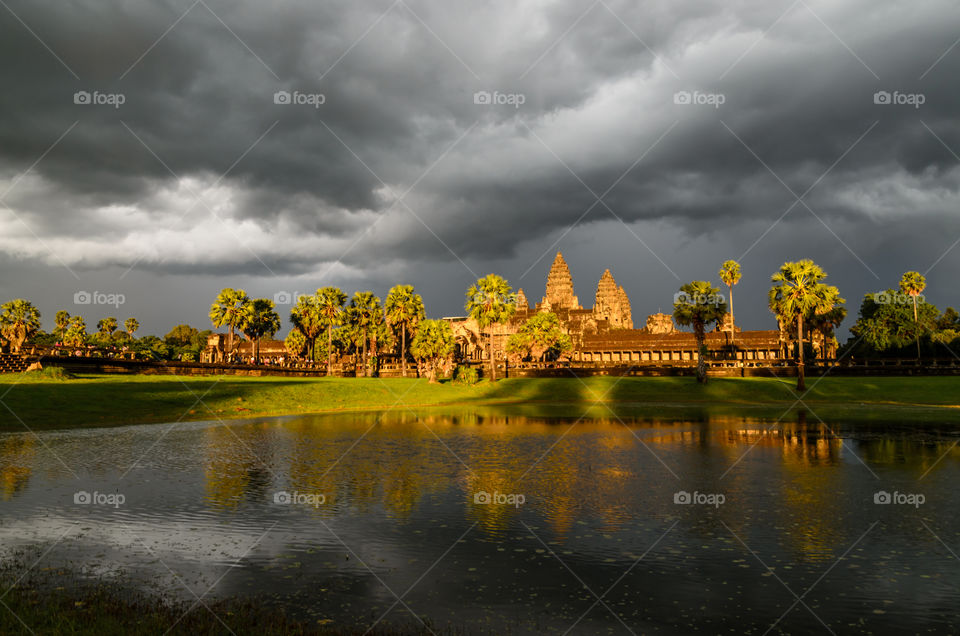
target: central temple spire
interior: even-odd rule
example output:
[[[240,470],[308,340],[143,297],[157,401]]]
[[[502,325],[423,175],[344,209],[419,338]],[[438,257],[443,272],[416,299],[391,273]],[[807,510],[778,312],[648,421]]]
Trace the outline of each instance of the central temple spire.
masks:
[[[574,294],[572,279],[569,268],[563,257],[562,253],[558,252],[552,265],[547,279],[545,295],[541,305],[552,310],[563,309],[581,309],[578,299]]]

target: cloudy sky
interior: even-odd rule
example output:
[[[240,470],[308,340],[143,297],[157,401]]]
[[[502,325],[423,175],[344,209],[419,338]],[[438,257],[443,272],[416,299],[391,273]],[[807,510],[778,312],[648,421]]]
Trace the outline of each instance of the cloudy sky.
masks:
[[[107,315],[139,317],[143,333],[164,333],[180,321],[207,328],[207,307],[221,286],[243,287],[252,295],[279,298],[330,284],[384,293],[393,283],[414,283],[432,316],[461,314],[464,288],[492,270],[539,300],[554,253],[563,250],[582,303],[590,307],[601,272],[608,266],[630,295],[635,321],[670,305],[678,285],[693,279],[713,279],[722,260],[738,259],[745,273],[735,297],[738,320],[748,329],[776,326],[764,303],[770,275],[785,260],[809,257],[821,264],[855,310],[863,294],[895,285],[904,270],[926,272],[931,303],[959,306],[960,166],[960,9],[954,0],[908,3],[884,0],[522,1],[351,0],[256,2],[249,0],[2,0],[0,9],[0,301],[25,296],[40,306],[48,329],[58,308],[85,315],[88,325]],[[84,291],[98,303],[123,298],[125,305],[82,304]]]

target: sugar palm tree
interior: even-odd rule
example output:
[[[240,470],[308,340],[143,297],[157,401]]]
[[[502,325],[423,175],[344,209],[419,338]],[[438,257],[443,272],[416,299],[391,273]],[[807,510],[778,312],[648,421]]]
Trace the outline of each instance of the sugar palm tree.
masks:
[[[10,342],[12,353],[19,353],[24,341],[38,331],[41,326],[41,315],[38,309],[31,303],[23,299],[16,299],[0,306],[0,328],[3,336]]]
[[[706,330],[715,323],[721,323],[727,311],[727,306],[720,295],[719,289],[706,281],[694,281],[682,285],[674,303],[673,316],[678,325],[693,327],[698,353],[697,380],[701,383],[707,383],[705,352],[706,354],[705,337]]]
[[[81,347],[85,345],[87,335],[86,328],[86,324],[82,316],[72,316],[69,327],[64,338],[64,344],[68,346]]]
[[[914,316],[916,337],[917,359],[921,358],[919,339],[920,332],[918,320],[917,297],[924,291],[926,284],[925,277],[916,271],[909,271],[904,273],[899,284],[900,291],[912,297]]]
[[[229,356],[233,351],[235,329],[238,328],[242,317],[250,300],[245,291],[241,289],[223,288],[210,308],[209,317],[214,327],[229,326],[225,355]]]
[[[730,299],[729,308],[731,319],[731,344],[734,344],[735,334],[735,328],[733,306],[733,288],[739,281],[741,277],[741,269],[739,263],[733,260],[728,260],[723,263],[719,272],[719,276],[722,282],[728,286]]]
[[[139,329],[140,325],[137,319],[130,317],[124,322],[124,326],[127,333],[132,340],[135,332]]]
[[[344,312],[343,306],[348,297],[337,287],[325,287],[317,290],[316,294],[318,307],[323,324],[327,330],[328,339],[327,356],[327,376],[329,377],[332,371],[332,363],[333,341],[332,336],[333,328],[343,324]]]
[[[835,331],[840,325],[846,317],[848,308],[838,305],[832,309],[823,313],[816,314],[808,321],[808,328],[817,332],[821,335],[822,342],[820,357],[826,359],[826,345],[828,337],[833,337]]]
[[[315,362],[315,344],[318,337],[324,330],[324,321],[318,302],[319,298],[318,293],[310,296],[300,296],[291,311],[290,318],[295,328],[305,337],[311,360]]]
[[[420,295],[415,293],[413,285],[397,285],[390,290],[385,299],[385,317],[391,328],[400,332],[401,342],[400,354],[403,378],[407,376],[407,350],[406,339],[408,331],[414,332],[419,322],[423,320],[425,316],[424,304]]]
[[[260,341],[263,336],[272,336],[279,330],[281,325],[279,316],[274,310],[274,302],[268,299],[253,299],[246,304],[237,326],[247,338],[255,343],[254,364],[260,364]]]
[[[60,334],[60,341],[63,342],[66,331],[69,327],[71,318],[69,313],[65,310],[61,310],[56,313],[55,320],[55,324]]]
[[[354,294],[347,312],[348,320],[362,338],[362,361],[365,377],[369,377],[370,371],[367,362],[368,343],[375,327],[383,321],[383,314],[379,299],[370,291],[359,291]]]
[[[806,259],[796,262],[787,262],[771,277],[771,282],[776,283],[770,290],[768,296],[770,310],[777,316],[781,324],[788,325],[796,324],[798,349],[797,359],[798,369],[797,391],[806,391],[805,379],[803,336],[803,324],[813,316],[831,311],[838,305],[845,302],[839,295],[837,288],[820,282],[828,275],[811,260]]]
[[[516,310],[516,300],[511,287],[505,279],[495,274],[489,274],[470,286],[466,293],[467,300],[465,306],[466,311],[478,324],[481,331],[506,322],[513,316]],[[494,359],[493,334],[492,328],[489,332],[489,356],[491,371],[491,381],[495,381],[495,370],[496,364]]]
[[[100,335],[104,337],[110,337],[118,329],[118,320],[114,317],[108,317],[98,321],[97,326]]]

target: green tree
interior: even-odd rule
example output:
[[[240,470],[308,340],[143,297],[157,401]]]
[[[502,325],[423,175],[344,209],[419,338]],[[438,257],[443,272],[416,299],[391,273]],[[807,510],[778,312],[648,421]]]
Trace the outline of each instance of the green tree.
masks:
[[[0,306],[0,331],[5,339],[9,341],[13,353],[19,353],[25,340],[39,330],[41,326],[41,315],[38,309],[31,303],[23,299],[15,299]]]
[[[56,327],[59,332],[61,342],[64,340],[66,331],[69,327],[71,318],[69,313],[65,310],[61,310],[56,313],[55,322]]]
[[[108,317],[98,321],[97,326],[98,332],[105,341],[111,337],[118,328],[118,320],[114,317]]]
[[[909,296],[894,289],[889,289],[881,292],[866,294],[860,306],[858,319],[851,329],[851,333],[863,342],[865,356],[890,350],[902,349],[910,345],[923,333],[935,333],[939,326],[938,322],[941,318],[938,309],[924,300],[918,300],[916,315],[911,309],[912,301],[908,302]]]
[[[302,358],[307,347],[307,339],[299,329],[292,329],[284,340],[284,344],[286,351],[293,357],[298,358]]]
[[[768,306],[782,325],[797,325],[797,337],[798,391],[806,391],[805,381],[803,324],[813,316],[831,311],[838,305],[845,302],[839,295],[837,288],[820,282],[828,275],[811,260],[807,259],[796,262],[787,262],[770,279],[775,284],[768,293]]]
[[[214,327],[220,328],[226,324],[229,328],[226,355],[229,356],[234,350],[234,334],[240,323],[250,301],[245,291],[241,289],[223,288],[210,308],[209,317]]]
[[[385,299],[385,318],[390,328],[394,333],[399,332],[401,341],[400,354],[403,378],[407,376],[407,333],[414,333],[419,322],[425,319],[424,305],[420,295],[416,294],[412,285],[397,285],[390,289]]]
[[[198,329],[194,328],[187,324],[181,324],[176,326],[164,337],[164,341],[167,345],[175,347],[186,347],[191,345],[199,333]]]
[[[548,353],[553,359],[572,350],[572,342],[568,334],[564,333],[561,328],[558,316],[552,312],[538,312],[526,320],[517,333],[512,335],[507,342],[508,353],[524,355],[530,355],[536,361],[542,360]]]
[[[291,311],[290,318],[292,324],[305,338],[307,348],[311,356],[311,360],[315,362],[315,346],[316,340],[323,331],[325,325],[319,302],[319,290],[313,295],[299,297]]]
[[[490,329],[488,341],[491,373],[491,381],[495,381],[495,373],[496,363],[494,359],[493,332],[490,328],[494,325],[506,323],[514,314],[516,310],[516,299],[512,292],[512,288],[505,279],[495,274],[490,274],[480,279],[467,290],[465,309],[468,313],[478,324],[480,330]]]
[[[124,322],[124,326],[127,333],[131,340],[133,339],[136,332],[139,329],[140,325],[137,319],[130,317]]]
[[[421,321],[411,344],[410,351],[412,355],[426,365],[428,378],[431,383],[436,383],[439,368],[445,362],[449,362],[455,347],[455,340],[451,327],[446,321],[438,320],[425,320]]]
[[[926,284],[925,277],[916,271],[909,271],[903,274],[899,284],[900,291],[910,296],[913,301],[913,307],[916,337],[917,359],[920,360],[920,333],[918,316],[917,301],[918,296],[924,291]]]
[[[260,341],[265,336],[272,336],[281,328],[281,319],[274,309],[274,302],[268,299],[252,299],[246,306],[237,326],[247,339],[254,343],[254,364],[260,364]]]
[[[73,347],[80,347],[85,346],[87,337],[86,324],[82,316],[77,315],[71,318],[69,327],[65,335],[64,344]]]
[[[733,288],[739,281],[741,277],[741,269],[739,263],[733,260],[728,260],[723,263],[719,272],[719,276],[722,282],[728,286],[730,299],[729,303],[731,320],[731,344],[733,344],[735,339],[735,326],[733,308]]]
[[[333,329],[343,324],[344,320],[344,304],[348,298],[338,287],[325,287],[317,290],[317,304],[328,336],[327,349],[327,376],[329,377],[332,371],[333,335]]]
[[[362,340],[362,361],[365,378],[370,376],[367,354],[368,350],[368,343],[376,327],[383,322],[383,314],[379,299],[370,291],[359,291],[354,294],[347,312],[348,320]]]
[[[707,329],[714,323],[721,323],[727,311],[727,306],[722,297],[718,288],[706,281],[693,281],[680,287],[680,292],[675,297],[673,308],[673,316],[678,325],[692,327],[695,336],[698,353],[697,380],[701,383],[707,383],[705,334]]]

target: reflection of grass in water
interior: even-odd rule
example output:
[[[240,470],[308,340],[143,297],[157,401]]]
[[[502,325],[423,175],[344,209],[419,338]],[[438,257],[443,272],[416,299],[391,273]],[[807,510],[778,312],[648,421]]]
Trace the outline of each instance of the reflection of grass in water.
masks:
[[[331,625],[332,621],[322,619],[313,624],[292,620],[281,611],[254,600],[238,599],[215,600],[206,598],[187,613],[193,602],[182,602],[146,594],[126,585],[115,583],[85,583],[69,570],[52,569],[31,571],[23,580],[18,580],[40,555],[38,551],[28,559],[22,554],[0,565],[0,590],[11,590],[1,598],[6,608],[0,607],[0,634],[128,635],[182,634],[262,634],[268,636],[289,636],[311,634],[323,636],[358,635],[366,633],[366,628],[342,628]],[[410,624],[402,626],[379,625],[368,633],[377,636],[423,635],[433,633],[446,635],[466,633],[460,629],[442,629],[427,622],[429,630],[411,617]]]
[[[108,426],[141,423],[229,419],[290,414],[444,406],[518,405],[527,410],[518,413],[602,416],[610,405],[620,415],[702,418],[709,415],[742,413],[744,408],[760,417],[778,418],[796,402],[793,381],[762,378],[714,378],[705,387],[688,378],[615,378],[611,377],[515,379],[466,385],[455,383],[432,384],[418,379],[235,377],[85,376],[67,380],[52,379],[40,374],[0,376],[0,393],[5,393],[4,401],[16,415],[4,409],[0,413],[0,430],[23,431],[25,423],[32,430]],[[822,417],[876,420],[960,421],[960,409],[956,395],[960,377],[928,377],[828,378],[810,381],[812,387],[802,401]]]

